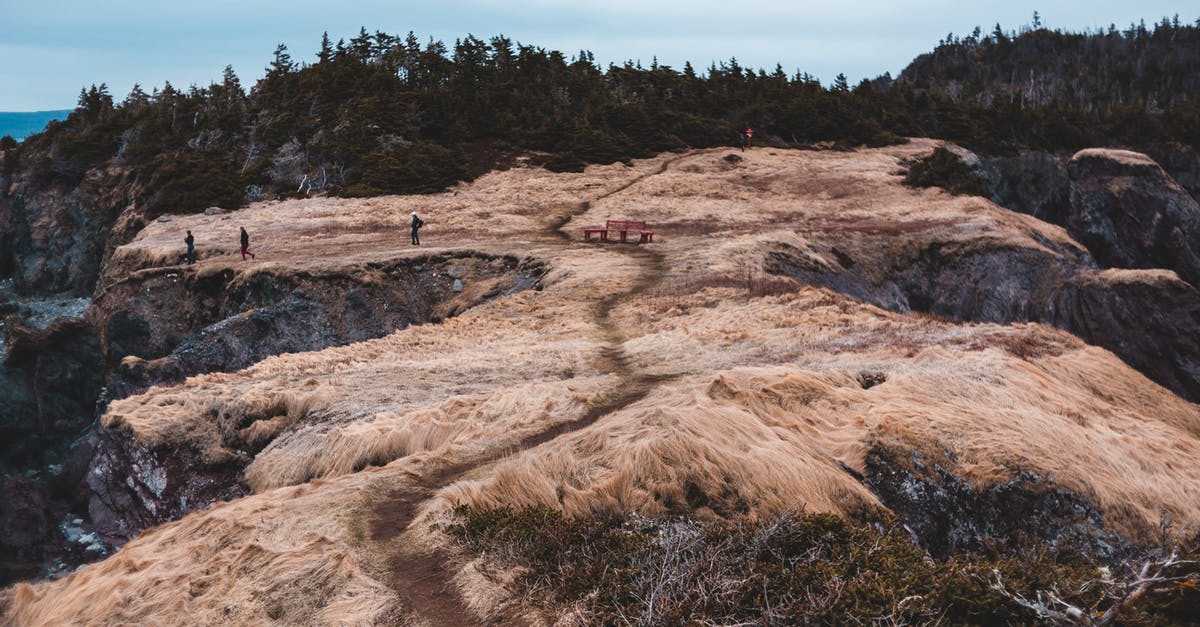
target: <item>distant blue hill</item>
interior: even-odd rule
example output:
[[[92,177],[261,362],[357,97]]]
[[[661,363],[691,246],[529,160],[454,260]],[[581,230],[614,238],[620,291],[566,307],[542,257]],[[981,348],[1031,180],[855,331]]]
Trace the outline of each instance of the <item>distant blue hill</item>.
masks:
[[[30,135],[37,133],[43,130],[48,122],[55,120],[65,119],[73,110],[62,110],[27,112],[0,112],[0,137],[10,135],[19,141]]]

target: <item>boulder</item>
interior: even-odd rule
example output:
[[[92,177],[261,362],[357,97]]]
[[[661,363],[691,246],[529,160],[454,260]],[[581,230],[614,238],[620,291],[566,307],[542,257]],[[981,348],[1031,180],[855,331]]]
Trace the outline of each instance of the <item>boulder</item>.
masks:
[[[1070,189],[1070,207],[1065,226],[1073,237],[1085,245],[1102,266],[1120,268],[1163,268],[1173,270],[1184,280],[1195,286],[1200,284],[1200,205],[1155,162],[1144,154],[1122,150],[1094,148],[1077,152],[1069,161]]]
[[[1160,270],[1124,270],[1110,269],[1102,272],[1082,272],[1071,277],[1049,298],[1045,306],[1045,321],[1070,332],[1087,342],[1108,349],[1151,379],[1193,401],[1200,400],[1200,291],[1180,279],[1172,272]]]

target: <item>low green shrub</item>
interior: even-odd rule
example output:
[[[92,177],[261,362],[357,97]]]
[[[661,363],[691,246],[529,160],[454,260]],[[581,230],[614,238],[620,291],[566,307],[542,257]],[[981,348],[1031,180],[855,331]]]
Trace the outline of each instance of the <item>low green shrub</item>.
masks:
[[[908,163],[909,169],[904,181],[905,185],[918,188],[939,187],[954,195],[964,195],[989,196],[987,187],[955,153],[943,147],[939,147],[929,157]]]

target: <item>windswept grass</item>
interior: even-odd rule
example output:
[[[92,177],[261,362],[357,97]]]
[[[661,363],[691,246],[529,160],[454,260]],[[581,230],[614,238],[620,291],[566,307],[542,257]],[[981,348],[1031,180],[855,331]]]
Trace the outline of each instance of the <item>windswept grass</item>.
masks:
[[[931,152],[937,143],[917,139],[908,145],[856,152],[752,151],[728,169],[719,152],[692,152],[664,167],[666,157],[557,175],[540,168],[513,168],[435,196],[261,202],[234,213],[153,222],[127,246],[131,268],[178,251],[183,228],[196,232],[203,258],[195,273],[257,268],[295,272],[354,272],[429,252],[406,244],[404,221],[410,210],[422,211],[430,246],[529,255],[549,269],[534,289],[499,296],[456,317],[348,346],[276,356],[237,372],[201,375],[113,402],[102,420],[145,445],[179,446],[243,458],[253,493],[144,532],[111,558],[55,581],[19,585],[0,596],[4,619],[17,624],[277,623],[395,624],[397,616],[434,620],[405,605],[406,582],[377,567],[398,550],[446,546],[442,525],[460,505],[458,540],[477,554],[471,564],[439,563],[454,582],[434,582],[449,600],[458,590],[482,621],[499,617],[527,592],[550,608],[545,623],[845,623],[851,615],[882,622],[1028,624],[1037,616],[992,587],[991,566],[999,570],[1006,590],[1028,597],[1049,589],[1078,604],[1106,603],[1100,588],[1079,589],[1099,573],[1085,562],[1043,552],[930,561],[898,530],[840,521],[889,519],[888,506],[866,485],[868,452],[889,445],[905,459],[931,460],[979,499],[1023,472],[1093,508],[1105,530],[1141,547],[1151,543],[1160,512],[1194,526],[1200,514],[1200,410],[1140,375],[1108,352],[1040,324],[976,324],[885,311],[835,292],[768,277],[771,252],[795,248],[819,266],[853,268],[875,278],[934,243],[1081,251],[1062,229],[972,198],[904,187],[895,172],[901,159]],[[665,225],[649,247],[579,244],[578,227],[620,216]],[[654,386],[634,401],[550,440],[535,438],[587,414],[627,388],[630,374]],[[397,493],[414,496],[388,538],[367,532],[373,505]],[[1200,615],[1189,590],[1166,606],[1127,615],[1133,624]],[[259,263],[220,250],[243,223],[251,233]],[[514,595],[490,594],[523,571]],[[504,571],[491,578],[467,572],[493,563]],[[704,230],[672,232],[672,224],[704,224]]]

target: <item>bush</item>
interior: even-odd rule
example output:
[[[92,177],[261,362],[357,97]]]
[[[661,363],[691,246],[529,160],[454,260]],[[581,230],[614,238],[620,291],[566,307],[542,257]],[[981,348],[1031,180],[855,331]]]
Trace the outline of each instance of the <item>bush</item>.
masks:
[[[847,521],[832,515],[783,515],[757,522],[702,522],[686,519],[645,520],[636,516],[570,520],[553,510],[542,508],[476,510],[460,507],[448,533],[471,551],[488,553],[495,559],[525,567],[518,585],[553,608],[586,608],[589,622],[608,624],[833,624],[873,620],[892,623],[1029,624],[1038,616],[1013,600],[1011,592],[1035,599],[1038,591],[1055,590],[1057,595],[1094,611],[1108,601],[1103,585],[1092,585],[1102,572],[1081,557],[1032,547],[1020,555],[962,555],[941,562],[931,558],[900,531]],[[1141,598],[1120,615],[1127,624],[1186,623],[1200,598],[1194,587],[1182,585],[1165,599]],[[1004,583],[1005,594],[995,586],[997,576]]]
[[[544,163],[543,167],[549,171],[558,173],[567,172],[583,172],[588,163],[571,153],[565,153],[563,154],[557,154],[550,158]]]
[[[909,163],[909,169],[904,181],[905,185],[918,188],[939,187],[954,195],[972,195],[988,197],[989,193],[986,186],[956,154],[943,147],[939,147],[929,157]]]
[[[461,180],[468,179],[464,157],[457,152],[432,143],[417,142],[406,145],[395,146],[367,154],[360,165],[358,179],[341,191],[345,196],[370,196],[384,194],[430,193],[441,191]]]
[[[143,167],[139,173],[147,181],[146,188],[153,190],[147,203],[147,216],[152,217],[165,213],[193,213],[201,211],[210,206],[239,207],[243,202],[247,181],[236,162],[224,152],[203,152],[184,148],[164,154],[158,161]]]

